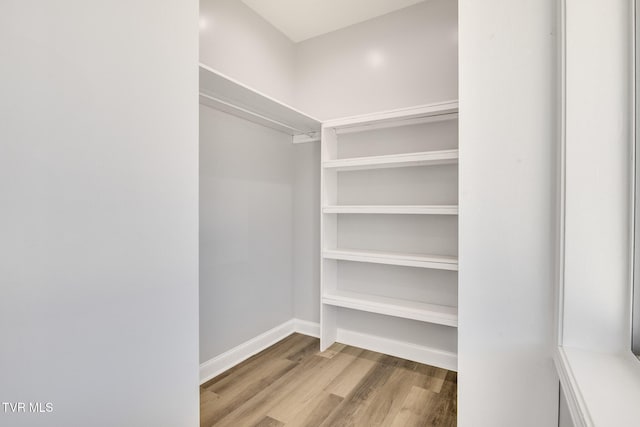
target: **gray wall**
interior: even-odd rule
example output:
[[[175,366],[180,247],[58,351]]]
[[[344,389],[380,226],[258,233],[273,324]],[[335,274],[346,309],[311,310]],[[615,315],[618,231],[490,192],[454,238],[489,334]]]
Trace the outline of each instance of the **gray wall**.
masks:
[[[294,247],[308,247],[318,241],[294,240],[294,201],[301,187],[294,182],[294,167],[297,163],[291,138],[283,134],[211,109],[200,106],[201,123],[200,195],[201,207],[200,362],[204,362],[294,317],[294,273]],[[294,75],[294,43],[239,0],[201,0],[200,61],[255,89],[284,102],[293,101]],[[314,262],[296,255],[296,263]],[[312,291],[313,285],[306,285],[302,291]],[[295,205],[305,212],[307,206]],[[306,275],[307,280],[317,280]]]
[[[558,423],[558,427],[575,427],[567,403],[564,391],[561,387],[560,389],[559,412]]]
[[[291,103],[294,99],[294,45],[287,37],[239,0],[200,0],[200,61],[213,68],[245,84],[285,103]]]
[[[5,0],[0,3],[0,240],[0,402],[52,402],[54,412],[39,414],[7,414],[0,406],[0,426],[195,426],[198,422],[198,308],[197,304],[198,264],[197,19],[199,6],[195,0],[135,0],[102,2]]]
[[[557,153],[556,110],[556,1],[526,0],[517,2],[460,0],[460,210],[459,331],[459,403],[458,422],[460,427],[494,427],[499,426],[540,427],[557,426],[558,384],[551,356],[553,343],[555,242],[555,200]]]
[[[200,110],[200,362],[204,362],[292,318],[293,314],[293,289],[292,272],[294,167],[293,146],[290,136],[201,105]]]
[[[458,99],[457,12],[457,0],[429,0],[371,20],[304,41],[296,45],[296,79],[295,96],[296,106],[307,113],[322,119],[326,119],[449,100]]]
[[[316,143],[294,144],[294,161],[295,165],[293,211],[294,231],[293,258],[294,302],[294,312],[296,318],[309,321],[319,322],[320,314],[320,182],[320,144]]]

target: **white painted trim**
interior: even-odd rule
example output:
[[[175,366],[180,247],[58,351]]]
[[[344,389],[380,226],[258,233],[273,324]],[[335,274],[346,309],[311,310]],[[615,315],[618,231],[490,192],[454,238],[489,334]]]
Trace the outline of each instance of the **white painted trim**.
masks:
[[[209,360],[200,365],[200,385],[207,381],[235,366],[252,356],[282,340],[295,332],[318,338],[320,330],[319,323],[312,322],[294,318],[287,321]]]
[[[563,348],[557,347],[554,357],[555,364],[570,415],[575,427],[591,427],[594,425],[590,417],[588,409],[577,383]]]
[[[457,355],[454,353],[409,343],[344,329],[338,328],[337,333],[337,342],[405,359],[449,370],[457,371]]]
[[[560,31],[559,65],[560,71],[559,103],[560,115],[558,127],[559,139],[559,159],[558,172],[559,176],[557,189],[558,193],[557,199],[558,207],[557,241],[556,290],[555,296],[557,307],[555,314],[555,344],[561,347],[563,340],[564,296],[565,262],[565,239],[566,217],[566,92],[567,88],[566,79],[566,0],[559,1],[559,27]]]
[[[320,324],[317,322],[312,322],[300,319],[294,319],[295,332],[305,335],[317,338],[321,337],[320,336]]]
[[[640,58],[636,53],[638,42],[640,19],[638,15],[638,0],[633,0],[632,5],[632,23],[631,27],[633,32],[631,48],[632,77],[631,81],[632,93],[630,109],[632,119],[630,125],[631,144],[630,169],[632,178],[630,188],[630,233],[632,237],[629,242],[630,250],[630,256],[629,275],[631,284],[629,302],[629,311],[631,318],[631,325],[629,333],[632,344],[632,352],[637,353],[636,348],[640,348],[640,338],[634,338],[634,327],[640,331],[640,319],[636,318],[640,313],[640,283],[636,283],[640,278],[637,271],[640,266],[640,262],[636,262],[636,248],[640,243],[640,230],[636,221],[637,210],[640,198],[636,197],[636,191],[639,187],[638,155],[636,146],[640,137],[638,125],[638,112],[637,105],[639,101],[637,84]],[[634,311],[634,303],[638,305]]]
[[[205,362],[200,365],[200,385],[263,350],[285,338],[295,332],[295,319],[291,319],[217,356]]]

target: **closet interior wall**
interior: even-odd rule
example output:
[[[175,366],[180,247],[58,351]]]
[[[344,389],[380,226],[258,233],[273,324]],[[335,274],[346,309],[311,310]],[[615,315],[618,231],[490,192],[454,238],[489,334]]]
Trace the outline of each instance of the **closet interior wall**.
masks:
[[[289,136],[200,104],[200,363],[205,362],[293,318],[293,235],[294,147]],[[239,0],[205,0],[200,2],[200,62],[285,103],[292,101],[294,60],[293,43]]]
[[[200,111],[200,275],[201,361],[206,361],[288,320],[293,317],[292,268],[293,255],[292,248],[294,146],[285,134],[202,105]]]
[[[200,326],[201,363],[276,326],[289,317],[316,323],[320,321],[320,143],[291,144],[291,138],[281,134],[288,143],[273,142],[278,138],[274,131],[244,122],[250,132],[232,117],[201,105],[201,149],[217,155],[201,156],[200,166],[201,186],[201,256]],[[428,1],[352,26],[294,44],[287,38],[239,0],[201,0],[200,58],[202,63],[321,120],[457,99],[457,2],[449,0]],[[235,229],[226,227],[214,210],[231,208],[224,191],[210,191],[215,185],[227,190],[217,169],[224,160],[216,156],[234,151],[256,161],[264,171],[278,168],[278,185],[263,189],[283,195],[289,190],[290,204],[282,203],[268,215],[280,216],[262,243],[268,248],[270,238],[277,247],[279,262],[290,268],[288,275],[283,271],[267,280],[257,280],[251,285],[242,286],[217,274],[222,266],[237,280],[246,268],[264,268],[271,274],[274,266],[251,261],[254,248],[250,243],[241,253],[238,238],[257,243],[253,220],[266,226],[266,218],[261,216],[260,206],[253,204],[253,212],[241,212],[252,205],[236,206],[237,212],[227,211],[226,219],[234,221]],[[385,328],[390,335],[398,332],[432,335],[451,350],[456,340],[443,336],[439,326],[419,330],[411,320],[393,319]],[[223,128],[235,128],[235,132],[246,133],[242,149],[233,150],[217,146],[233,143],[235,136]],[[237,249],[236,265],[221,266],[226,251],[228,247]],[[245,165],[227,169],[237,175],[251,172],[253,168]],[[262,296],[274,291],[279,297],[266,300],[246,293],[252,289]],[[357,323],[375,321],[377,314],[368,319],[350,319],[347,312],[344,322]],[[268,194],[262,194],[263,202],[271,205]],[[226,131],[228,138],[217,137]],[[264,276],[257,269],[256,277]]]

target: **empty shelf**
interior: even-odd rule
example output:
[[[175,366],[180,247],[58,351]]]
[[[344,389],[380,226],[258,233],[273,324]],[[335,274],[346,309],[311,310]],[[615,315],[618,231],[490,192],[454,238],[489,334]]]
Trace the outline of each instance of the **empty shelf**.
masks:
[[[341,249],[333,249],[323,251],[323,258],[330,259],[381,264],[436,269],[458,271],[458,258],[449,256],[423,255],[404,253],[397,253],[377,251],[351,250]]]
[[[416,106],[401,109],[384,111],[375,113],[329,120],[323,123],[323,128],[334,128],[337,132],[368,130],[387,127],[402,126],[428,121],[434,121],[454,119],[458,117],[458,102],[456,100]]]
[[[368,205],[332,205],[323,207],[323,213],[340,213],[363,214],[421,214],[444,215],[458,215],[458,205]]]
[[[308,136],[319,134],[321,127],[321,122],[281,102],[259,92],[201,63],[199,69],[200,91],[200,103],[293,136],[299,135]]]
[[[323,168],[341,171],[347,171],[371,169],[403,167],[454,164],[458,162],[459,153],[456,148],[451,150],[445,150],[399,154],[376,156],[330,160],[323,163]]]
[[[324,294],[322,301],[324,304],[392,316],[449,326],[457,327],[458,321],[457,308],[453,307],[385,297],[340,290],[334,290]]]

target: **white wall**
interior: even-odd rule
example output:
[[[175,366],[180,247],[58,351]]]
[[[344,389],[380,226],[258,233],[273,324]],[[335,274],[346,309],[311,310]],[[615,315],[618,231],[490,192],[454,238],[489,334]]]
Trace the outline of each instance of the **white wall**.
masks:
[[[517,2],[461,0],[459,5],[460,27],[460,258],[459,285],[459,426],[488,427],[506,426],[535,427],[557,426],[558,384],[551,357],[553,333],[554,234],[557,136],[555,128],[556,106],[556,6],[554,1],[526,0]]]
[[[204,362],[292,318],[293,314],[293,242],[294,148],[290,136],[201,105],[200,110],[200,362]]]
[[[629,226],[630,202],[631,131],[629,110],[631,103],[631,2],[624,0],[609,1],[592,0],[588,1],[567,1],[567,51],[571,61],[567,67],[566,88],[566,209],[563,337],[562,345],[605,352],[623,352],[630,350],[630,327],[629,242],[631,235]],[[588,29],[597,21],[600,31],[594,32]]]
[[[239,0],[200,0],[200,61],[205,64],[245,84],[285,103],[293,103],[294,65],[294,45],[288,38]]]
[[[454,99],[458,98],[457,15],[457,0],[430,0],[407,8],[299,43],[296,47],[296,82],[295,103],[301,110],[321,119],[333,118]]]
[[[198,424],[198,264],[197,24],[198,3],[190,0],[135,0],[102,2],[6,0],[0,3],[0,117],[0,284],[0,402],[52,402],[54,412],[39,414],[8,414],[0,407],[0,425],[23,426],[192,426]]]
[[[566,63],[563,90],[565,108],[564,121],[564,229],[564,262],[559,281],[559,335],[556,361],[566,393],[567,402],[576,424],[636,426],[640,417],[637,404],[640,399],[640,368],[637,360],[631,353],[631,304],[630,258],[632,233],[630,220],[633,147],[632,123],[633,115],[633,30],[634,2],[625,0],[606,1],[602,0],[577,1],[567,0],[562,3],[565,9],[564,35]]]

